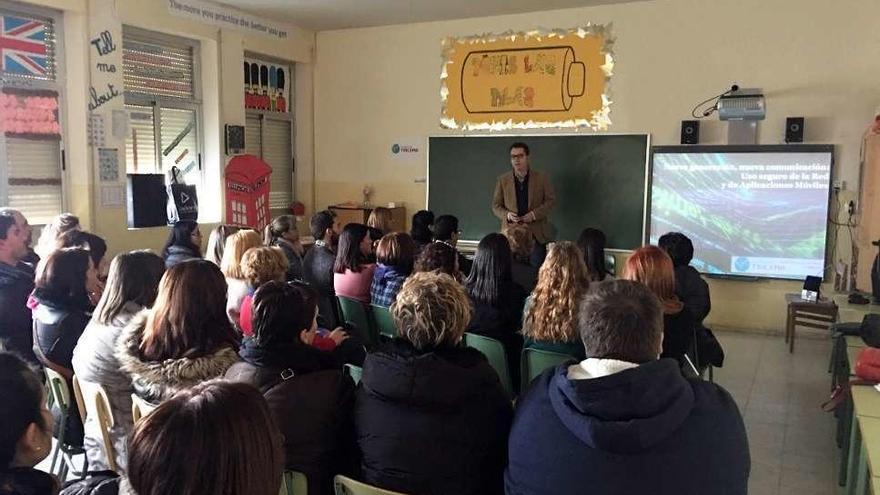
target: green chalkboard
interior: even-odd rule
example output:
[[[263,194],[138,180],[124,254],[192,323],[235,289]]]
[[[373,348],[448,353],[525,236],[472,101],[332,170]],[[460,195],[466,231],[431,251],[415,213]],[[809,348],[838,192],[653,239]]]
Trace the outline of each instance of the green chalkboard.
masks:
[[[581,230],[589,226],[605,231],[610,249],[635,249],[643,243],[644,205],[647,177],[648,135],[594,135],[492,136],[449,136],[429,138],[428,184],[428,208],[437,215],[452,214],[459,217],[463,240],[478,240],[488,233],[498,231],[501,223],[491,212],[491,202],[497,176],[511,170],[508,146],[517,141],[526,142],[530,148],[530,163],[532,168],[541,170],[549,175],[556,192],[557,201],[550,218],[558,240],[576,240]]]

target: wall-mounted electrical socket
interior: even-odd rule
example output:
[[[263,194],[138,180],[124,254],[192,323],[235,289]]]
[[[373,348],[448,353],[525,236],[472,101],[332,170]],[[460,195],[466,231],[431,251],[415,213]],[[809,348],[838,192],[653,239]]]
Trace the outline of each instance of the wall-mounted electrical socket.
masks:
[[[835,191],[845,190],[846,188],[846,182],[843,180],[837,179],[832,182],[832,189]]]
[[[847,204],[847,211],[848,215],[852,216],[855,212],[855,209],[856,205],[854,200],[850,200]]]

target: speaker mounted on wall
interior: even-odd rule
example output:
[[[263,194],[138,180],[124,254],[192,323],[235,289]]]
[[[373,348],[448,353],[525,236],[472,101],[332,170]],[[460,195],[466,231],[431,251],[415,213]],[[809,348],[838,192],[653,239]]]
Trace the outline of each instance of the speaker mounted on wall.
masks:
[[[805,121],[804,117],[790,117],[786,119],[785,143],[802,143],[804,139],[804,127]]]
[[[699,144],[699,130],[700,122],[696,120],[685,120],[681,122],[681,136],[680,140],[681,144]]]

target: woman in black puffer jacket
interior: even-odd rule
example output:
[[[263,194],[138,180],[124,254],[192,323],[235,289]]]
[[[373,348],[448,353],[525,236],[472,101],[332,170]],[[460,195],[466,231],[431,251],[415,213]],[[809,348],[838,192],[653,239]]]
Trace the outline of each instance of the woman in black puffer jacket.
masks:
[[[502,476],[506,461],[507,438],[512,418],[511,403],[495,372],[480,352],[458,345],[471,315],[468,297],[459,283],[446,274],[420,273],[411,277],[403,286],[391,310],[401,336],[365,359],[362,383],[356,399],[355,424],[362,458],[361,475],[366,482],[390,490],[423,495],[503,494]]]

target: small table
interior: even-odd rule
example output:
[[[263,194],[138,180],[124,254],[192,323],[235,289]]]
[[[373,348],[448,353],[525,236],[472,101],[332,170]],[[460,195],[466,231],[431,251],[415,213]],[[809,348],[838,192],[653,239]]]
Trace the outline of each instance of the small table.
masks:
[[[830,329],[830,325],[836,322],[838,314],[838,307],[833,300],[821,300],[817,302],[807,301],[801,298],[799,294],[789,293],[784,296],[787,304],[787,316],[785,332],[785,341],[789,343],[789,352],[793,353],[796,326],[801,326],[818,329]]]

